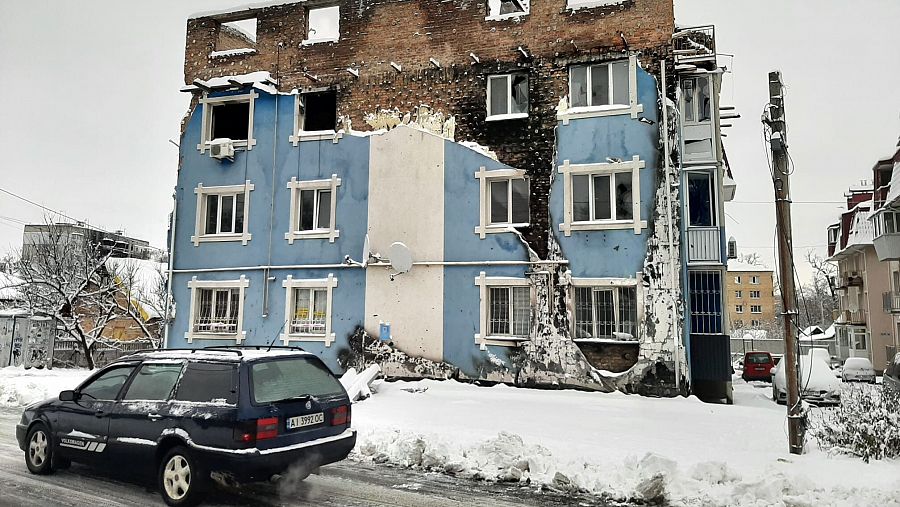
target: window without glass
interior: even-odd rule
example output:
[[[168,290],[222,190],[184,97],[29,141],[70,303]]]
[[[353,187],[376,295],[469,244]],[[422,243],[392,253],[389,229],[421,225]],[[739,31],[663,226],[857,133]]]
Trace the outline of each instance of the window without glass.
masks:
[[[250,113],[250,106],[249,101],[242,101],[240,102],[226,102],[218,104],[212,106],[210,135],[209,140],[225,138],[241,141],[246,141],[249,135]]]
[[[575,287],[575,337],[580,339],[587,338],[613,338],[618,333],[623,333],[635,338],[637,317],[636,288],[632,287]]]
[[[633,220],[632,185],[632,175],[630,171],[609,174],[587,175],[572,175],[573,197],[573,221],[626,220]]]
[[[311,43],[331,41],[337,41],[340,35],[339,24],[339,6],[329,6],[327,7],[309,8],[307,11],[307,35],[304,43]]]
[[[331,204],[332,194],[330,189],[306,189],[299,191],[299,205],[297,231],[302,231],[327,230],[331,228]]]
[[[154,400],[163,401],[168,399],[179,377],[182,368],[182,364],[143,364],[132,381],[123,399],[128,400]]]
[[[583,65],[570,67],[570,94],[572,107],[586,107],[612,105],[619,105],[628,106],[630,102],[629,77],[629,66],[628,61],[620,61],[607,64],[591,65]]]
[[[487,112],[488,120],[492,117],[501,117],[509,115],[517,115],[517,117],[527,116],[528,106],[528,79],[526,74],[493,75],[488,77],[488,97]]]
[[[714,198],[715,192],[713,174],[705,172],[689,172],[687,177],[688,187],[689,225],[697,227],[710,227],[715,225],[715,205]]]
[[[527,179],[521,178],[513,178],[509,179],[490,180],[490,204],[489,215],[491,224],[527,224],[529,220],[529,184]]]
[[[297,123],[297,134],[308,132],[335,131],[336,127],[337,117],[336,92],[332,90],[327,91],[304,93],[299,98],[299,103]]]
[[[290,334],[307,334],[322,335],[326,333],[327,301],[327,288],[293,288],[293,308],[290,320]]]
[[[224,22],[219,25],[215,47],[215,52],[226,52],[240,54],[247,52],[251,52],[256,48],[257,36],[257,18],[253,17],[234,21]]]
[[[531,317],[531,303],[530,288],[526,286],[515,287],[489,287],[488,297],[489,315],[489,334],[495,336],[514,336],[526,338],[530,335]]]
[[[241,192],[232,194],[210,194],[206,195],[205,223],[204,234],[208,235],[223,234],[241,234],[244,230],[245,193]]]
[[[221,402],[231,404],[235,404],[237,400],[237,378],[235,365],[210,363],[188,363],[185,368],[174,399],[179,401],[194,402]]]
[[[232,334],[237,332],[238,316],[240,305],[240,290],[236,288],[198,288],[197,293],[198,304],[193,325],[193,333],[215,333]]]
[[[89,398],[100,400],[114,400],[117,396],[122,387],[134,369],[133,365],[109,370],[85,386],[79,389],[79,392]]]
[[[682,80],[682,89],[684,96],[684,116],[685,122],[706,122],[710,120],[710,94],[709,81],[707,77],[696,77]]]

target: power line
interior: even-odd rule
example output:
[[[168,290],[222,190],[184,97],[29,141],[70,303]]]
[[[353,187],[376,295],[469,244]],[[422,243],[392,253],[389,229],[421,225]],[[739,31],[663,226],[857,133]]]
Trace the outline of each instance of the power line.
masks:
[[[846,201],[801,201],[793,200],[790,204],[839,204],[846,205]],[[763,204],[772,205],[774,201],[728,201],[729,203],[744,204]]]
[[[47,207],[13,192],[0,187],[0,192],[2,192],[54,214],[58,215],[77,223],[85,221],[77,219],[56,210]],[[91,225],[92,228],[108,234],[110,234],[110,232],[96,226]]]

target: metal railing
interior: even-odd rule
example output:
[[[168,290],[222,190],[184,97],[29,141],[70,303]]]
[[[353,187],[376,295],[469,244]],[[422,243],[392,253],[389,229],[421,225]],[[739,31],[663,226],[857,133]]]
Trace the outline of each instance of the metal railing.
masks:
[[[886,313],[900,313],[900,292],[893,291],[883,292],[883,308]]]
[[[700,26],[685,28],[680,30],[673,35],[673,41],[676,58],[681,61],[685,61],[708,58],[715,58],[716,54],[715,29],[713,25]]]

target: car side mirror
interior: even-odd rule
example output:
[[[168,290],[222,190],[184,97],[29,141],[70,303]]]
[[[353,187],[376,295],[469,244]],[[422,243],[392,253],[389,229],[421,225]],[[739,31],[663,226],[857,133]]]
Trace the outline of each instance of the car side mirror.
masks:
[[[77,393],[73,390],[65,390],[61,391],[58,397],[59,401],[67,402],[68,401],[75,401],[77,398]]]

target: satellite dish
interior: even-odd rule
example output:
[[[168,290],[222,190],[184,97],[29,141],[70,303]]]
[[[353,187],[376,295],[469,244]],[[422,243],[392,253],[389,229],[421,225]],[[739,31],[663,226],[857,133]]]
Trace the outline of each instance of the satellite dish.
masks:
[[[364,269],[367,265],[371,254],[370,249],[370,244],[368,234],[366,234],[364,239],[362,257],[361,264]]]
[[[408,247],[403,242],[395,242],[391,244],[389,251],[389,258],[391,266],[398,274],[407,273],[411,268],[413,263],[412,256]]]

